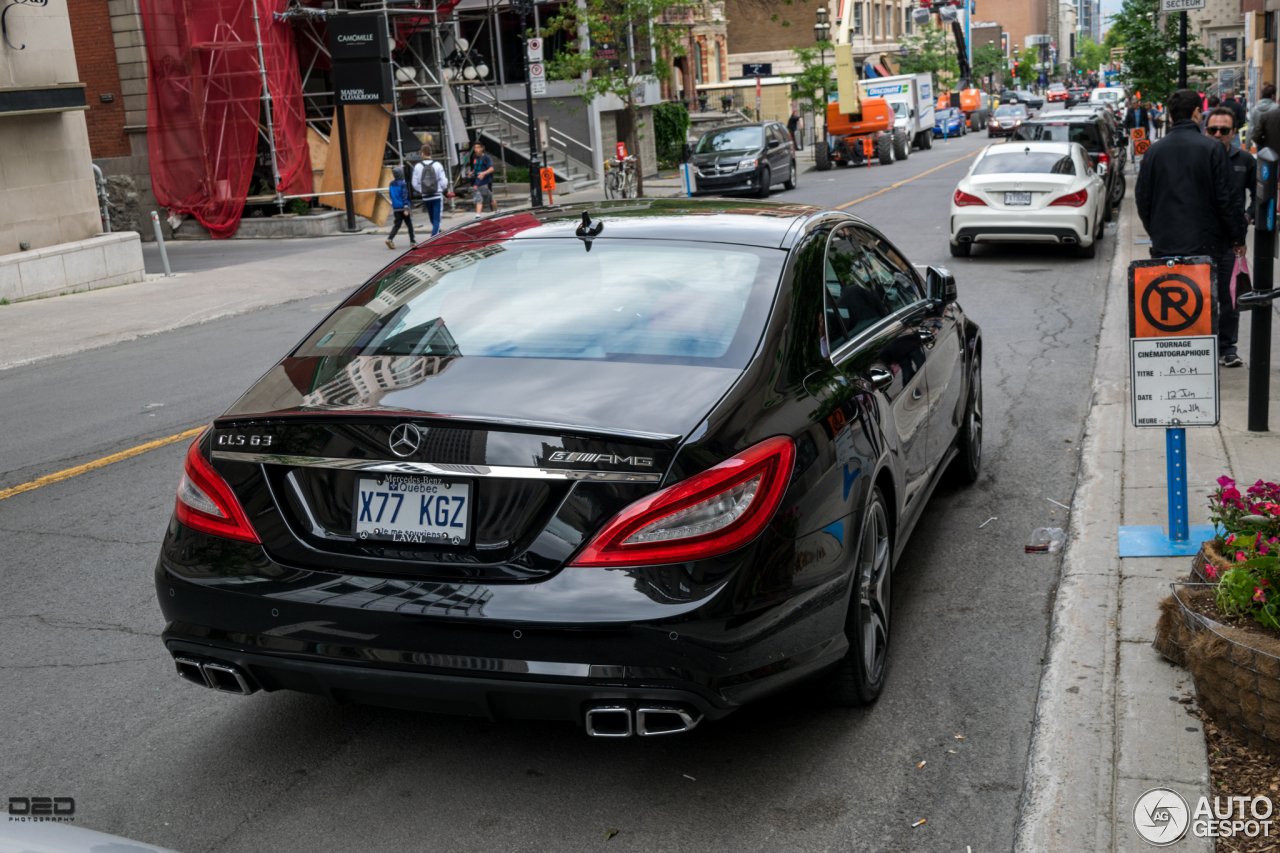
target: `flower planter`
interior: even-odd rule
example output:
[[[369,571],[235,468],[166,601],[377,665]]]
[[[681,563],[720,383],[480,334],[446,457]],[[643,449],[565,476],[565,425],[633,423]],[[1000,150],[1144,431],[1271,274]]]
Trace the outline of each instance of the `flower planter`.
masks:
[[[1200,548],[1193,560],[1191,575],[1192,583],[1214,583],[1216,579],[1209,577],[1205,570],[1206,564],[1214,566],[1219,577],[1224,570],[1230,568],[1233,564],[1223,557],[1214,538],[1202,543]]]
[[[1173,595],[1163,601],[1153,647],[1166,658],[1190,670],[1194,678],[1200,706],[1215,722],[1255,747],[1280,758],[1280,639],[1244,631],[1220,623],[1192,609],[1213,600],[1212,584],[1171,584]]]

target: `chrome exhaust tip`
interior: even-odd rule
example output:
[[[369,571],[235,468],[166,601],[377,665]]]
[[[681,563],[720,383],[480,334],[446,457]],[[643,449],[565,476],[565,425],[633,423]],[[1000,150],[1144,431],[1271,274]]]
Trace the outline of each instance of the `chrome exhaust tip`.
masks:
[[[641,707],[636,712],[636,733],[640,736],[651,736],[691,731],[702,721],[703,717],[699,715],[695,718],[682,708],[674,707]]]
[[[243,695],[249,695],[256,692],[257,687],[250,684],[238,667],[229,664],[206,662],[201,667],[209,686],[218,691]]]
[[[204,674],[200,661],[185,657],[175,657],[174,660],[178,675],[186,680],[203,687],[210,686]]]
[[[595,706],[588,709],[585,715],[585,724],[586,732],[590,737],[622,738],[629,737],[633,734],[632,717],[632,711],[628,706]]]
[[[1076,237],[1067,236],[1062,238],[1062,242],[1065,244],[1070,245],[1076,244],[1078,241]]]

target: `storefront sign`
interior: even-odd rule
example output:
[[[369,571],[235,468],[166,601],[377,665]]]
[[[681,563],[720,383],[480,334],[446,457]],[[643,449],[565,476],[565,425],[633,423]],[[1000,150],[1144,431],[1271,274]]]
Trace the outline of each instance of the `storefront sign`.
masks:
[[[339,102],[345,104],[388,104],[393,102],[391,67],[389,63],[374,60],[357,62],[334,62],[332,68],[332,76],[334,88]]]
[[[335,15],[327,19],[329,49],[332,59],[336,61],[359,60],[390,60],[390,51],[382,16],[358,15]]]

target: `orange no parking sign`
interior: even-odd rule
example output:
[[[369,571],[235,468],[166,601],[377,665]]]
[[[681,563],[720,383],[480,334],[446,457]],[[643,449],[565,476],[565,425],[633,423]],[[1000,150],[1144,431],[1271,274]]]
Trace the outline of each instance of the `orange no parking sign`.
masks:
[[[1207,256],[1170,260],[1157,259],[1132,262],[1129,272],[1129,312],[1130,338],[1185,337],[1212,335],[1216,333],[1217,313],[1214,266]]]

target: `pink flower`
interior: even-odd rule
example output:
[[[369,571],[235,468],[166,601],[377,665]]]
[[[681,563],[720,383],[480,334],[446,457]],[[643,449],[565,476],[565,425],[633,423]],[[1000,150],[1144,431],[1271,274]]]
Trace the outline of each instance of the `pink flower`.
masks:
[[[1237,538],[1235,534],[1230,534],[1224,542],[1228,545],[1232,544]]]
[[[1241,493],[1234,487],[1224,488],[1222,495],[1223,502],[1230,501],[1240,501],[1241,497]]]
[[[1217,579],[1218,575],[1216,567],[1211,564],[1206,563],[1204,568],[1207,576],[1211,579]]]
[[[1224,488],[1235,485],[1235,481],[1231,478],[1225,475],[1223,475],[1217,479],[1217,483]]]
[[[1247,558],[1247,554],[1243,551],[1238,551],[1236,554],[1236,562],[1244,562]]]
[[[1277,537],[1271,537],[1266,541],[1270,544],[1275,544],[1280,541]]]
[[[1255,587],[1254,590],[1255,593],[1253,597],[1254,601],[1262,602],[1266,602],[1265,592],[1259,587]]]
[[[1258,545],[1258,551],[1260,555],[1265,555],[1269,553],[1269,549],[1267,543],[1261,541]]]

